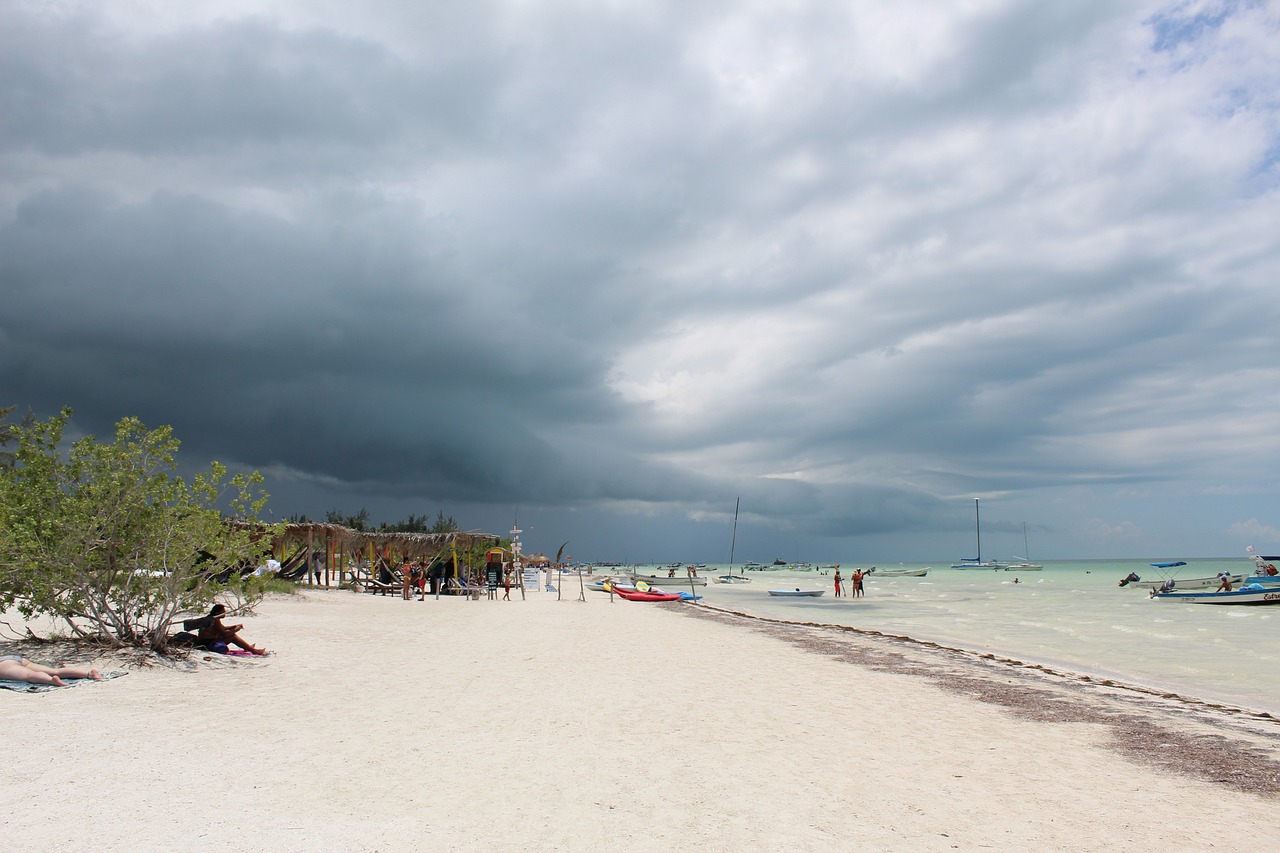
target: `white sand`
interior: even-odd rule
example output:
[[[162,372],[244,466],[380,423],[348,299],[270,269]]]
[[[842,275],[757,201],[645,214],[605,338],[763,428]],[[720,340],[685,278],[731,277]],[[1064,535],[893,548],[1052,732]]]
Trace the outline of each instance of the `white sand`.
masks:
[[[1277,801],[1132,763],[1107,747],[1108,730],[1098,724],[1033,722],[910,676],[872,671],[737,625],[684,616],[672,606],[622,602],[589,591],[587,603],[534,592],[526,602],[412,601],[327,590],[268,602],[245,621],[247,636],[276,652],[262,660],[194,659],[193,672],[167,666],[136,670],[126,678],[37,695],[0,691],[8,760],[0,781],[0,849],[133,851],[494,850],[646,851],[663,850],[1258,850],[1280,837]]]

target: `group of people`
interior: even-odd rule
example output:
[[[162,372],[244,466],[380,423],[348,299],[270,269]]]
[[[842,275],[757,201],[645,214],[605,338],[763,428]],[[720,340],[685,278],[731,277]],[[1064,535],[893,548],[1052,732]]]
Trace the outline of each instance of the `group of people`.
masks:
[[[19,655],[0,655],[0,680],[16,681],[39,685],[67,686],[64,679],[91,679],[97,681],[104,680],[100,670],[71,667],[50,667],[35,663]],[[196,647],[216,650],[220,644],[224,649],[234,645],[255,655],[265,655],[268,651],[247,641],[240,633],[244,628],[243,624],[227,625],[222,622],[227,610],[223,604],[214,604],[207,615],[187,622],[193,628],[199,625],[195,643]]]
[[[865,573],[860,569],[855,569],[849,578],[849,584],[848,597],[863,597],[865,593],[864,587]],[[844,579],[841,574],[839,566],[835,566],[834,583],[835,597],[841,597],[845,595],[843,584]]]
[[[433,567],[427,562],[406,560],[399,566],[402,588],[402,599],[411,601],[415,590],[419,601],[424,601],[428,592],[428,581],[432,593],[437,592],[437,586],[445,583],[444,568],[439,562]],[[504,590],[503,600],[509,600],[511,587],[513,582],[512,570],[503,563],[489,562],[483,573],[474,574],[464,579],[467,589],[487,589],[494,592],[500,585]]]

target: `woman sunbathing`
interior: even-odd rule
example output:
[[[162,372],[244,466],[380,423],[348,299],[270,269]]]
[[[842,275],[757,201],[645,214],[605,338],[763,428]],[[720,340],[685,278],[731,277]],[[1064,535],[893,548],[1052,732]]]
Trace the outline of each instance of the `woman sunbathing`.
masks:
[[[206,647],[219,642],[228,645],[235,645],[250,652],[255,655],[264,655],[268,652],[262,648],[256,647],[241,637],[239,633],[243,628],[242,624],[227,626],[222,623],[221,618],[227,612],[222,604],[214,604],[198,634],[198,644]]]
[[[67,686],[62,678],[88,678],[101,681],[103,677],[97,668],[87,670],[69,667],[51,668],[36,664],[27,659],[13,655],[0,656],[0,679],[44,685]]]

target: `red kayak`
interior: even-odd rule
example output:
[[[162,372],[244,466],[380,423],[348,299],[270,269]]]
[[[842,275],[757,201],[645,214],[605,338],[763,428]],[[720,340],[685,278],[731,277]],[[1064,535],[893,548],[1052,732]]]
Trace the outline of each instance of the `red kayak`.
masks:
[[[659,602],[668,601],[676,601],[681,600],[683,596],[679,593],[671,593],[647,591],[643,591],[628,589],[621,589],[615,586],[612,591],[626,600],[637,601],[655,601]]]

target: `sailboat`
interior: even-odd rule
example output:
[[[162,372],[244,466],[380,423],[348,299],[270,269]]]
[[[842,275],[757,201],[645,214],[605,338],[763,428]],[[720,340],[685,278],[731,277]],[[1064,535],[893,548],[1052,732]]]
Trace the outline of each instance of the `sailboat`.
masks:
[[[953,564],[951,568],[962,569],[986,569],[999,570],[1005,568],[1005,565],[996,561],[982,561],[981,554],[980,521],[979,514],[979,499],[975,498],[975,528],[977,536],[977,556],[973,558],[963,558],[958,564]]]
[[[1030,562],[1029,556],[1024,557],[1017,557],[1021,562],[1007,565],[1004,567],[1006,571],[1038,571],[1043,569],[1043,565]],[[1024,551],[1029,555],[1029,547],[1027,543],[1027,539],[1026,522],[1022,522],[1024,537]]]
[[[731,548],[729,565],[729,569],[727,574],[716,577],[715,580],[720,583],[750,583],[752,579],[743,575],[734,575],[733,570],[734,549],[736,545],[736,531],[740,502],[740,497],[735,500],[735,512],[731,540]]]

